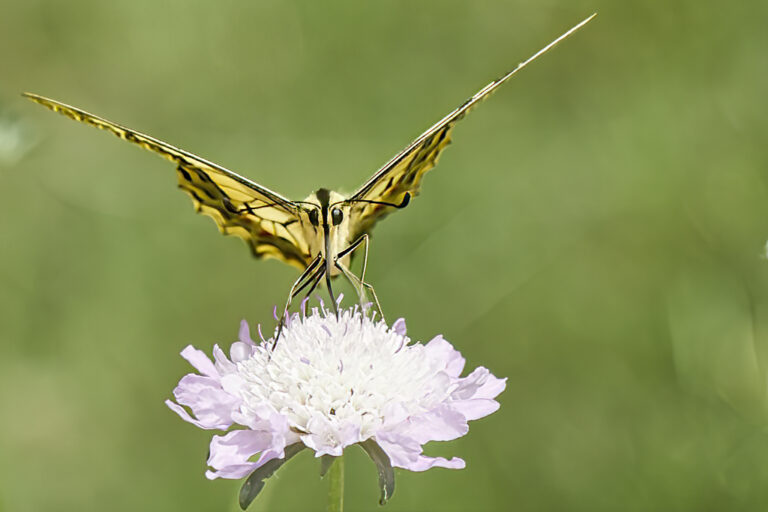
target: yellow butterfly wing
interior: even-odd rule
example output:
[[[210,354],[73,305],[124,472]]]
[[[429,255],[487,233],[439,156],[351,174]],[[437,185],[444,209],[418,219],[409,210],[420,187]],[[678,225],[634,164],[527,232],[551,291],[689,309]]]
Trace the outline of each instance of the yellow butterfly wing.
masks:
[[[361,234],[369,232],[376,222],[391,212],[406,199],[406,193],[413,197],[419,193],[423,175],[435,166],[442,151],[451,141],[451,132],[457,122],[461,120],[472,108],[492,94],[498,87],[531,62],[543,54],[591,20],[595,15],[593,14],[563,34],[511,71],[487,85],[431,127],[377,171],[369,180],[348,199],[351,206],[350,225],[350,241],[356,240]],[[367,203],[363,201],[373,201],[377,203]]]
[[[257,258],[273,257],[302,269],[311,261],[308,244],[301,229],[301,208],[286,198],[220,166],[154,138],[127,128],[74,107],[31,93],[24,93],[25,97],[70,118],[110,132],[122,139],[159,154],[176,164],[179,187],[189,194],[197,211],[212,217],[222,233],[237,236],[245,240]]]

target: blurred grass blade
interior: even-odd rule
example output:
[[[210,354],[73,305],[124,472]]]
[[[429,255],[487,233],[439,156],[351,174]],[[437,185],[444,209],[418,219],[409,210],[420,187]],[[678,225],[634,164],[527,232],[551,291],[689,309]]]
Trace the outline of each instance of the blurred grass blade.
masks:
[[[703,270],[691,270],[677,278],[668,293],[667,305],[673,348],[674,365],[680,382],[689,390],[702,397],[724,401],[747,417],[762,416],[765,412],[765,383],[764,374],[755,345],[753,309],[749,295],[741,282],[719,272]]]

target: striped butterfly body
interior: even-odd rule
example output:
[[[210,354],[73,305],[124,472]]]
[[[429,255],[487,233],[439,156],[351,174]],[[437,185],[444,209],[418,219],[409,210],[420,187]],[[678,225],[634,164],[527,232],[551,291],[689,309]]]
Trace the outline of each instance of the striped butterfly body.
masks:
[[[331,277],[343,274],[357,291],[361,303],[370,291],[379,310],[381,309],[372,286],[365,281],[369,234],[376,222],[395,210],[407,206],[411,198],[419,193],[423,175],[435,166],[442,150],[449,144],[452,129],[470,110],[521,69],[591,20],[592,15],[565,33],[511,71],[489,84],[447,115],[392,158],[354,193],[348,196],[321,187],[303,201],[293,201],[221,166],[154,138],[63,103],[33,93],[23,93],[27,98],[70,118],[110,132],[122,139],[159,154],[176,165],[179,187],[189,194],[197,211],[212,217],[224,234],[237,236],[245,240],[256,258],[276,258],[301,269],[302,273],[291,288],[284,312],[288,310],[292,299],[308,288],[307,295],[325,278],[334,311],[337,307],[331,286]],[[361,247],[365,250],[361,276],[355,275],[348,267],[351,254]]]

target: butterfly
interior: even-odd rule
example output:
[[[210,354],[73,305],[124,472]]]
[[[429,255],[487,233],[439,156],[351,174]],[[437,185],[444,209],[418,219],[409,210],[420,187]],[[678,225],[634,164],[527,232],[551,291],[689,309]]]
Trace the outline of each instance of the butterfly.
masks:
[[[308,297],[324,277],[334,311],[338,313],[336,300],[331,285],[331,278],[343,274],[357,291],[361,304],[369,291],[380,313],[381,308],[373,286],[365,280],[370,232],[376,223],[390,213],[407,206],[411,198],[419,193],[424,174],[435,166],[441,153],[450,142],[452,129],[471,109],[524,67],[590,21],[594,14],[566,32],[508,73],[488,84],[432,126],[397,154],[351,195],[344,195],[322,187],[302,201],[293,201],[221,166],[159,140],[89,113],[78,108],[32,93],[23,93],[25,97],[67,117],[110,132],[122,139],[159,154],[176,165],[179,187],[190,196],[197,211],[213,218],[222,233],[243,238],[256,258],[276,258],[299,268],[303,272],[291,287],[284,312],[288,310],[293,299],[306,289]],[[360,277],[349,269],[350,256],[362,246],[365,251]]]

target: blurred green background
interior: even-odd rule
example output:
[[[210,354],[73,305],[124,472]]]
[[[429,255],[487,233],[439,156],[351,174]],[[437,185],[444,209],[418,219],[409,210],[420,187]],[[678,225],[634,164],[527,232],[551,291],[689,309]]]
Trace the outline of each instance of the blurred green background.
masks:
[[[429,444],[427,453],[463,456],[465,471],[398,472],[396,494],[385,510],[765,510],[768,506],[768,351],[767,170],[768,6],[767,2],[659,1],[387,1],[134,2],[5,0],[0,15],[0,412],[0,511],[235,510],[239,481],[203,479],[209,434],[183,422],[162,404],[188,366],[177,354],[189,342],[203,349],[235,339],[240,318],[272,328],[271,307],[282,300],[297,271],[274,260],[255,262],[241,240],[221,238],[210,219],[194,215],[189,199],[177,189],[173,165],[115,138],[58,116],[19,97],[26,90],[54,97],[188,149],[298,200],[322,185],[350,192],[399,149],[475,91],[588,15],[600,13],[592,23],[515,78],[459,125],[439,167],[426,178],[421,196],[375,229],[368,271],[390,320],[406,316],[411,337],[425,341],[440,332],[467,356],[469,370],[480,364],[509,379],[498,413],[473,423],[469,435],[454,442]],[[326,491],[313,458],[305,453],[282,469],[251,508],[255,510],[310,510],[322,508]],[[359,450],[349,450],[347,509],[377,509],[376,468]]]

